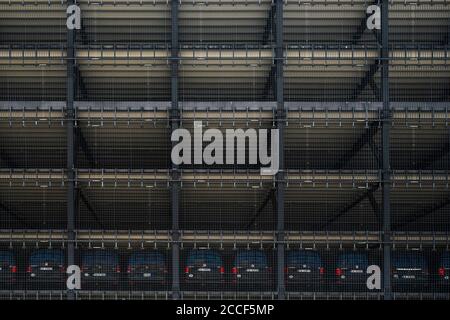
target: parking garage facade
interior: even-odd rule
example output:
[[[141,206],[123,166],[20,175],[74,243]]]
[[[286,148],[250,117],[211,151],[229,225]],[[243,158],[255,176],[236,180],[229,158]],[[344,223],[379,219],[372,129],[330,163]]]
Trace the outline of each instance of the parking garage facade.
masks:
[[[196,1],[142,0],[54,1],[0,0],[0,275],[0,299],[449,299],[450,219],[449,177],[450,159],[450,0],[387,1],[351,0],[212,0]],[[278,130],[279,170],[275,175],[261,175],[260,164],[174,164],[170,154],[175,143],[170,135],[179,128],[193,132],[200,121],[202,129]],[[80,7],[81,29],[68,29],[66,8],[72,4]],[[67,288],[67,268],[73,264],[80,268],[81,288]],[[368,6],[379,6],[380,28],[367,29]],[[380,268],[380,286],[367,286],[370,265]],[[242,152],[249,153],[254,146],[246,145]]]

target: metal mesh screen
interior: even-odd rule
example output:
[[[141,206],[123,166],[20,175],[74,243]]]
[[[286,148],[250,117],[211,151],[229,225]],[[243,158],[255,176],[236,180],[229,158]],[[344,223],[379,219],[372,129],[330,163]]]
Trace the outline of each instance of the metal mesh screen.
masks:
[[[385,1],[354,0],[326,1],[237,0],[177,1],[155,0],[63,0],[0,0],[0,241],[0,299],[365,299],[449,299],[449,244],[449,149],[450,67],[449,60],[450,4],[448,0]],[[235,140],[233,161],[226,161],[227,149],[216,164],[207,164],[203,152],[213,141],[202,136],[210,129],[225,139],[228,131],[240,130],[248,134],[241,145]],[[175,164],[172,152],[178,142],[172,135],[177,128],[191,134],[189,163]],[[267,152],[279,160],[276,174],[264,174],[259,142],[263,134],[278,128],[279,137],[268,137]],[[80,29],[68,30],[66,8],[75,3],[81,11]],[[68,266],[80,266],[81,289],[67,289]],[[380,8],[381,29],[367,29],[370,5]],[[368,267],[379,267],[381,283],[375,290],[367,287]],[[199,130],[203,140],[196,146],[194,131]]]

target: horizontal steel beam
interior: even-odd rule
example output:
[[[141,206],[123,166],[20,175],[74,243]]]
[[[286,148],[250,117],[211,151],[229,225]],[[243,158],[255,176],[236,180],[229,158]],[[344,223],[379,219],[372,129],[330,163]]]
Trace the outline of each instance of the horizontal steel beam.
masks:
[[[325,66],[338,65],[366,65],[371,61],[381,60],[378,46],[368,47],[355,47],[349,46],[337,47],[304,46],[300,47],[287,47],[283,49],[284,54],[282,58],[277,58],[272,49],[263,47],[225,48],[220,49],[214,48],[181,48],[177,58],[171,57],[169,48],[160,49],[156,48],[78,48],[76,52],[76,61],[80,67],[112,64],[143,67],[142,71],[146,72],[148,68],[153,68],[166,65],[168,70],[167,62],[176,59],[181,63],[181,70],[191,64],[197,66],[212,64],[229,65],[235,67],[237,62],[248,67],[259,67],[271,65],[274,60],[283,59],[285,67],[299,65],[303,66],[313,64]],[[57,65],[64,65],[67,59],[65,51],[60,48],[40,48],[16,48],[0,49],[0,64],[10,67],[14,65],[38,65],[42,66]],[[403,66],[405,62],[410,62],[410,66],[417,65],[430,65],[447,67],[450,58],[447,46],[437,47],[405,47],[396,47],[391,50],[388,59],[392,65],[399,64]]]
[[[92,187],[122,185],[132,181],[134,186],[149,187],[155,182],[165,183],[170,181],[170,169],[150,170],[78,169],[76,173],[77,183],[86,184]],[[304,187],[317,185],[321,186],[335,183],[339,183],[369,190],[371,183],[377,183],[380,177],[378,170],[291,170],[286,170],[286,183],[295,183],[292,188],[297,188],[298,182]],[[180,181],[184,183],[211,184],[218,184],[230,185],[237,184],[241,186],[248,183],[253,185],[262,184],[271,184],[275,182],[275,176],[261,176],[259,170],[199,170],[185,169],[180,171]],[[41,186],[47,187],[52,186],[56,187],[63,186],[67,178],[63,170],[33,169],[0,169],[0,185],[2,184],[14,186],[15,183],[25,186],[28,184],[37,188]],[[423,171],[413,170],[393,170],[392,182],[397,184],[426,185],[440,185],[448,188],[450,179],[446,170]]]
[[[320,244],[376,244],[381,242],[381,232],[373,231],[285,231],[285,243],[293,245],[302,243],[306,245],[315,243]],[[77,236],[76,241],[80,243],[113,243],[117,242],[125,244],[132,243],[168,243],[172,242],[170,230],[75,230]],[[187,243],[225,243],[229,244],[238,243],[250,243],[254,242],[271,244],[275,243],[276,231],[250,231],[234,232],[203,230],[185,230],[180,233],[180,241]],[[63,230],[0,229],[0,242],[14,241],[54,243],[67,241],[67,233]],[[420,244],[429,245],[450,243],[450,234],[443,232],[397,232],[393,231],[393,242],[399,245],[414,244]]]
[[[142,111],[167,110],[170,106],[170,101],[143,102],[137,101],[74,101],[74,107],[79,111],[121,111],[119,110],[134,112]],[[380,110],[383,104],[379,102],[300,102],[285,102],[285,105],[288,110],[301,110],[305,112],[309,110],[326,111]],[[193,102],[179,101],[180,108],[188,110],[233,110],[240,109],[244,110],[249,109],[272,109],[276,108],[276,101],[263,102],[257,101],[235,101]],[[63,110],[66,105],[65,101],[0,101],[0,114],[2,118],[7,117],[9,112],[16,114],[27,111],[40,111],[45,112]],[[391,102],[391,106],[393,110],[399,110],[407,112],[412,111],[425,111],[438,110],[443,111],[450,110],[450,102],[428,102]]]

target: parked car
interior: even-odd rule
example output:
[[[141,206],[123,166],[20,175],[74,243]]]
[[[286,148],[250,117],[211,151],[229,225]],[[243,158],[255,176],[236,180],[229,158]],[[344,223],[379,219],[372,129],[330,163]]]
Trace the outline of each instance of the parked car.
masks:
[[[438,275],[440,284],[445,287],[449,287],[450,285],[450,252],[446,250],[441,256],[439,261],[438,270]]]
[[[391,262],[393,270],[392,271],[392,283],[394,290],[399,289],[417,289],[424,288],[428,283],[429,275],[428,264],[422,252],[418,251],[406,251],[402,252],[395,252],[393,253]]]
[[[82,288],[84,287],[88,289],[96,288],[107,289],[114,289],[118,287],[121,271],[118,254],[116,252],[102,249],[85,251],[82,255],[82,264],[81,268],[82,272]]]
[[[325,276],[325,269],[320,255],[317,251],[307,250],[296,250],[287,252],[286,263],[286,284],[288,287],[305,288],[316,288],[324,284]]]
[[[40,249],[31,253],[26,271],[27,276],[26,280],[29,288],[39,287],[39,289],[61,289],[65,287],[66,276],[65,269],[65,256],[63,251],[58,249]]]
[[[222,258],[219,252],[215,250],[205,249],[194,249],[189,252],[186,260],[185,271],[184,269],[186,283],[201,285],[216,285],[224,282],[225,271]]]
[[[364,252],[346,252],[339,255],[337,261],[335,272],[336,282],[338,286],[343,286],[353,290],[358,289],[366,289],[367,276],[366,272],[369,264],[368,261],[368,255]]]
[[[16,283],[16,279],[17,269],[15,258],[12,252],[8,251],[0,251],[0,289],[7,289],[12,287]]]
[[[162,285],[166,284],[168,271],[164,255],[156,251],[145,251],[134,253],[128,258],[127,273],[127,278],[131,287],[151,285],[151,284],[158,285]]]
[[[242,250],[237,253],[231,272],[232,274],[232,282],[240,286],[248,287],[249,289],[254,288],[258,289],[271,287],[272,278],[271,269],[269,266],[266,254],[261,250]]]

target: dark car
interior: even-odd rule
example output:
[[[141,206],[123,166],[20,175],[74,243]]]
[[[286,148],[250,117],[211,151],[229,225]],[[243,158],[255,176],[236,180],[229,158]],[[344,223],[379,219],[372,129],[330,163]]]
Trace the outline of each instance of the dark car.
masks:
[[[367,254],[363,252],[347,252],[339,255],[335,271],[336,282],[338,286],[342,286],[346,287],[350,289],[366,289],[367,276],[366,272],[369,264]]]
[[[82,254],[82,287],[89,289],[95,288],[108,289],[116,289],[119,283],[121,270],[119,261],[119,257],[116,252],[100,249],[98,250],[90,250]]]
[[[272,278],[271,269],[269,266],[266,254],[260,250],[243,250],[238,252],[235,258],[233,267],[232,268],[232,282],[242,287],[253,288],[258,289],[271,287]]]
[[[439,261],[438,270],[438,275],[440,283],[445,287],[449,287],[450,285],[450,252],[446,251],[446,252],[442,254]]]
[[[65,287],[66,278],[65,267],[65,256],[63,251],[58,249],[40,249],[31,253],[26,272],[27,276],[26,278],[29,289],[37,286],[43,289],[60,289]]]
[[[11,288],[15,284],[16,280],[17,268],[14,256],[12,252],[6,251],[0,251],[0,288]]]
[[[427,262],[423,254],[418,251],[407,251],[405,252],[394,252],[392,256],[392,284],[394,289],[418,289],[427,286],[429,275]]]
[[[152,284],[165,285],[168,272],[164,255],[156,251],[148,251],[144,252],[133,253],[128,259],[127,272],[127,279],[131,287],[140,287]]]
[[[184,269],[186,283],[201,285],[217,285],[224,282],[224,277],[225,271],[222,258],[219,252],[215,250],[205,249],[194,249],[189,252],[186,260],[185,271]]]
[[[317,288],[324,283],[325,275],[325,269],[320,255],[317,251],[307,250],[300,250],[296,251],[288,251],[286,259],[286,284],[288,287]]]

